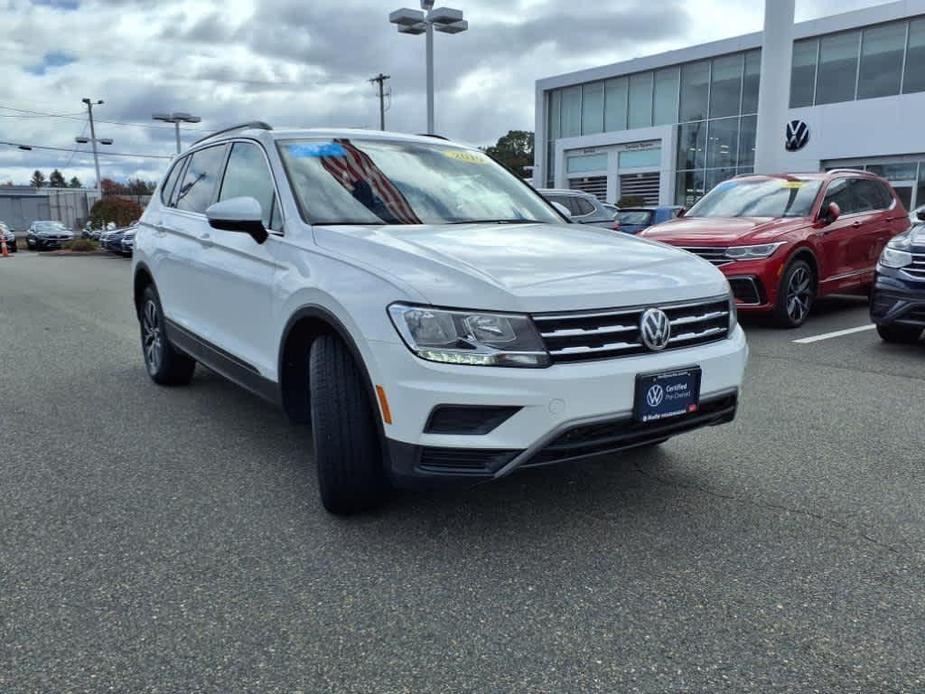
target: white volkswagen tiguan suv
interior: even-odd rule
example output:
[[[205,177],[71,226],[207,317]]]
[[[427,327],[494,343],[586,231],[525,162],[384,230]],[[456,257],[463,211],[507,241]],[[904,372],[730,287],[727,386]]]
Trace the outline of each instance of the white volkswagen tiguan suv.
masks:
[[[176,158],[138,224],[133,253],[134,293],[147,371],[156,384],[189,384],[197,361],[282,407],[294,422],[310,423],[322,502],[333,513],[352,513],[378,503],[391,484],[412,485],[490,480],[526,468],[659,443],[681,432],[733,420],[748,350],[724,276],[709,263],[686,252],[636,237],[569,223],[533,190],[479,150],[436,138],[351,130],[274,130],[260,122],[210,135]]]

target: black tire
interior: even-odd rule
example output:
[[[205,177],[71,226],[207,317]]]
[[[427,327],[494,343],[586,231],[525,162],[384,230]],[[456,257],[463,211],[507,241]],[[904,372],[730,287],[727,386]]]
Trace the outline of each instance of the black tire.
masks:
[[[384,469],[380,438],[368,385],[364,376],[343,341],[332,335],[322,335],[313,341],[308,358],[310,409],[314,455],[322,504],[329,512],[339,515],[348,515],[377,506],[385,499],[388,487]]]
[[[816,279],[812,268],[806,260],[798,258],[789,263],[784,272],[778,289],[777,302],[774,313],[775,322],[779,327],[788,328],[797,328],[805,322],[815,301]]]
[[[190,356],[177,351],[170,343],[165,332],[165,319],[158,295],[154,287],[149,285],[144,291],[139,309],[139,320],[144,362],[150,378],[157,384],[168,386],[186,385],[191,382],[196,362]]]
[[[877,331],[883,341],[890,343],[907,344],[913,344],[918,342],[923,329],[912,326],[893,324],[888,325],[877,325]]]

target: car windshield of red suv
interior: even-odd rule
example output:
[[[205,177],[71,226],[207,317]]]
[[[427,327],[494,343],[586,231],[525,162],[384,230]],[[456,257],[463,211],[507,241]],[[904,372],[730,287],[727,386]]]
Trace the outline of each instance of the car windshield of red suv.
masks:
[[[691,208],[685,217],[764,217],[771,218],[808,216],[821,186],[822,181],[778,178],[756,179],[730,180],[719,184]]]

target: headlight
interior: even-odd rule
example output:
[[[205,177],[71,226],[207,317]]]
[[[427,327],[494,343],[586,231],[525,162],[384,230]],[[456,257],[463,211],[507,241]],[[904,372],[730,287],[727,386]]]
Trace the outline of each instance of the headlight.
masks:
[[[911,243],[907,237],[897,237],[888,243],[882,252],[879,261],[880,265],[890,268],[899,269],[911,265],[913,261],[913,256],[906,249],[911,248]]]
[[[770,256],[781,246],[786,242],[778,242],[776,243],[746,246],[736,246],[728,248],[725,254],[728,258],[735,260],[745,260],[766,258]]]
[[[394,304],[388,310],[393,323],[406,344],[419,358],[437,362],[466,365],[521,367],[546,367],[550,362],[541,339],[531,320],[526,315],[485,313],[458,311]]]

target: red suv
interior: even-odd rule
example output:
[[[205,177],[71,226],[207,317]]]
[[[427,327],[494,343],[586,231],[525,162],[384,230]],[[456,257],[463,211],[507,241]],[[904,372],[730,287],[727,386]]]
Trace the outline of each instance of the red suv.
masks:
[[[836,170],[825,173],[785,175],[750,175],[733,178],[717,185],[682,217],[645,230],[639,235],[686,249],[717,265],[728,278],[740,311],[773,313],[780,326],[793,327],[803,324],[816,298],[834,293],[857,293],[871,287],[878,257],[889,239],[910,227],[907,212],[888,182],[864,171]]]

